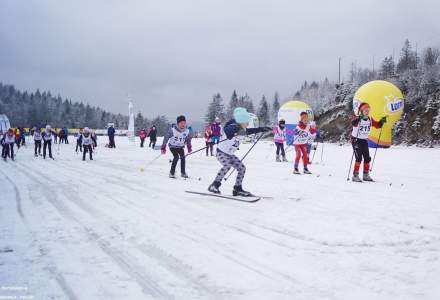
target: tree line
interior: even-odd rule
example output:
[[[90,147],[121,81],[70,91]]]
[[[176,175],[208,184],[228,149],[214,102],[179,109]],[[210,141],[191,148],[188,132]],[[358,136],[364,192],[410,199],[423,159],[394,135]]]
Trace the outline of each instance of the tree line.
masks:
[[[218,117],[223,122],[227,121],[233,118],[233,112],[236,107],[244,107],[250,112],[256,114],[259,120],[261,126],[269,125],[277,120],[277,116],[280,105],[280,101],[278,92],[275,92],[270,105],[265,95],[263,95],[256,110],[253,101],[248,94],[239,95],[235,89],[231,95],[227,104],[226,105],[220,93],[214,94],[210,103],[209,103],[205,117],[205,122],[208,124],[212,123]]]
[[[63,127],[74,128],[86,127],[103,129],[107,127],[108,123],[114,123],[116,129],[128,129],[128,116],[126,115],[111,113],[97,106],[93,106],[79,102],[75,102],[70,99],[64,99],[59,95],[53,96],[50,91],[46,91],[40,92],[39,88],[34,92],[20,91],[12,85],[7,85],[0,82],[0,114],[6,114],[10,120],[11,126],[28,128],[36,126],[43,127],[48,124],[57,128]],[[158,116],[152,119],[145,118],[139,113],[136,119],[136,126],[146,128],[156,124],[159,134],[163,134],[166,130],[169,123],[165,116]]]

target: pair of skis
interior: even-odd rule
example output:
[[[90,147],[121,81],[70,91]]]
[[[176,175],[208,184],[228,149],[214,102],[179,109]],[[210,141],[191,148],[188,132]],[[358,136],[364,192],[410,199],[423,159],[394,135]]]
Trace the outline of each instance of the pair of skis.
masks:
[[[272,199],[272,197],[268,197],[258,196],[253,195],[246,197],[239,196],[225,195],[212,193],[206,192],[188,191],[187,189],[186,193],[203,196],[207,196],[214,197],[231,200],[249,203],[253,203],[257,202],[262,199]]]

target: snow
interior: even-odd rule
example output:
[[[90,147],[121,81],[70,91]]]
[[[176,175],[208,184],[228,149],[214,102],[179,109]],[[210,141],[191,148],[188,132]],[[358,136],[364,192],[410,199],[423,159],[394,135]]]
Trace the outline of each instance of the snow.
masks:
[[[256,194],[275,197],[252,204],[187,194],[184,190],[205,191],[220,166],[215,159],[198,152],[187,159],[187,170],[192,180],[168,179],[170,153],[148,165],[160,152],[131,145],[126,138],[117,138],[117,149],[99,148],[94,161],[83,162],[74,152],[74,144],[54,147],[55,161],[33,158],[33,144],[19,150],[16,162],[0,163],[0,297],[29,295],[35,299],[440,299],[440,211],[438,171],[440,167],[440,150],[411,147],[395,147],[385,150],[379,149],[372,176],[377,182],[359,184],[345,181],[351,154],[350,146],[324,145],[323,161],[320,160],[322,143],[311,168],[313,175],[292,175],[293,163],[274,163],[274,148],[271,142],[261,142],[246,159],[247,171],[244,187]],[[220,187],[224,193],[230,193],[233,183],[234,175]],[[193,149],[204,146],[203,140],[196,140]],[[242,145],[238,154],[243,155],[250,145]]]

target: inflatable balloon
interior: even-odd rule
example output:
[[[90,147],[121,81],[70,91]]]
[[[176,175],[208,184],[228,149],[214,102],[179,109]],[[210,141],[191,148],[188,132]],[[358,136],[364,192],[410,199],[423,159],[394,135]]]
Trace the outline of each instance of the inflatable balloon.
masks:
[[[368,142],[370,147],[375,148],[389,148],[392,142],[392,129],[394,125],[398,120],[403,112],[404,102],[403,95],[399,88],[389,82],[380,80],[375,80],[362,85],[355,94],[353,100],[353,109],[356,114],[360,103],[365,102],[371,106],[370,116],[377,121],[386,116],[387,120],[382,129],[371,128]]]
[[[287,145],[293,143],[293,129],[296,127],[300,117],[300,112],[307,112],[309,116],[309,119],[311,122],[314,118],[313,112],[310,106],[304,102],[297,100],[293,100],[285,103],[280,107],[278,114],[278,120],[284,119],[286,122],[286,141]]]

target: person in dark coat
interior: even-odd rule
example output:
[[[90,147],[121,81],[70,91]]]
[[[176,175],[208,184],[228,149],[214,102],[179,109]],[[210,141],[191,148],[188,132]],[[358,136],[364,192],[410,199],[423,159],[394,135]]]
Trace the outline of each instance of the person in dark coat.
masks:
[[[150,129],[148,136],[149,136],[150,140],[149,147],[152,147],[154,150],[155,144],[156,146],[157,136],[157,128],[153,125]]]
[[[108,147],[111,148],[116,148],[115,143],[115,138],[114,140],[115,134],[115,130],[113,126],[110,126],[108,129],[107,133],[109,138],[109,143]]]

